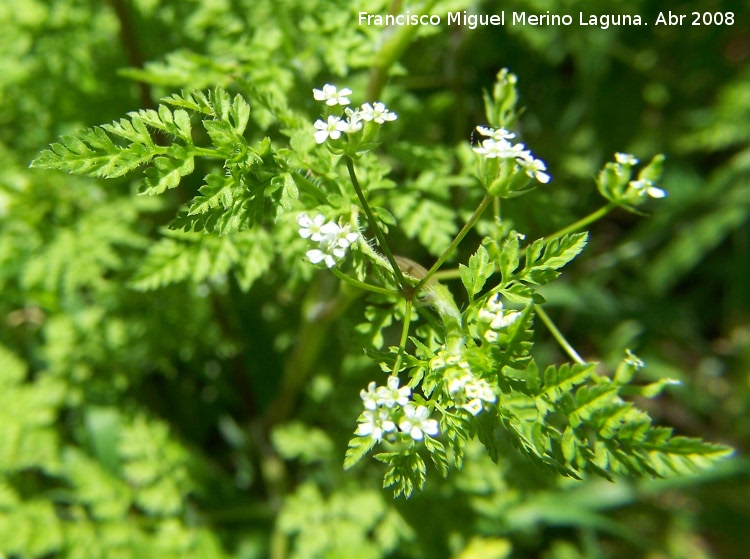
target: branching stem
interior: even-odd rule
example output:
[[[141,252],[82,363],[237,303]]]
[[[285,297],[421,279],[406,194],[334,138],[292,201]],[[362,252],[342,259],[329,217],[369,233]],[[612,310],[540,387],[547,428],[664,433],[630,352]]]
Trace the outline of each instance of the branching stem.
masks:
[[[333,274],[343,281],[361,289],[372,292],[392,296],[400,296],[399,292],[389,289],[383,287],[377,286],[360,281],[347,275],[334,266],[331,270]]]
[[[391,265],[394,274],[401,288],[406,292],[408,288],[408,285],[392,253],[372,211],[366,199],[356,176],[354,168],[353,161],[350,156],[345,155],[345,159],[350,178],[356,193],[380,246]]]
[[[418,293],[421,288],[432,278],[457,247],[463,239],[473,227],[486,209],[492,201],[493,197],[487,193],[472,215],[448,247],[428,271],[426,275],[422,277],[415,287],[413,292]]]
[[[582,364],[586,363],[572,346],[565,338],[546,312],[540,305],[536,304],[534,306],[535,313],[540,317],[559,344],[572,359],[577,363]]]

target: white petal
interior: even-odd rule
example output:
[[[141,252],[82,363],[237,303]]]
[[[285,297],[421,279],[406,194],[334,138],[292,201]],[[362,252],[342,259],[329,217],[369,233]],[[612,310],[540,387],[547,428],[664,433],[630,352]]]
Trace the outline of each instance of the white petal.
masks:
[[[422,427],[425,433],[429,435],[434,436],[438,434],[439,430],[439,425],[438,420],[430,419],[423,422]]]
[[[655,187],[652,186],[647,189],[648,195],[653,198],[657,198],[657,199],[666,197],[667,193],[663,190],[659,188]]]
[[[322,251],[318,249],[313,249],[308,251],[307,251],[306,255],[310,261],[314,264],[321,262],[327,255]]]

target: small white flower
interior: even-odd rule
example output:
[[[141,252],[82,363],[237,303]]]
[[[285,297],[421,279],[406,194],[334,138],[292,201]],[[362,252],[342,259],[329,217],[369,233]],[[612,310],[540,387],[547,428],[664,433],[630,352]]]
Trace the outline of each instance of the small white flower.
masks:
[[[386,121],[393,121],[397,119],[397,114],[390,112],[382,102],[376,102],[372,105],[366,103],[362,105],[359,113],[362,120],[375,122],[382,125]]]
[[[497,396],[488,382],[483,379],[474,379],[473,382],[467,384],[465,390],[467,397],[473,399],[478,399],[485,402],[492,403],[496,402]]]
[[[438,355],[430,359],[429,366],[431,371],[437,371],[443,369],[446,365],[445,361],[442,356]]]
[[[492,298],[488,300],[478,314],[478,318],[480,322],[489,323],[491,330],[485,333],[484,337],[488,342],[493,343],[497,340],[497,336],[489,333],[494,330],[500,330],[509,326],[515,322],[522,314],[518,311],[504,311],[502,302],[499,299],[499,294],[495,294]]]
[[[488,159],[495,158],[499,158],[504,159],[513,158],[517,155],[513,150],[513,146],[508,142],[504,140],[497,141],[493,139],[487,139],[482,141],[481,146],[473,147],[472,150]]]
[[[335,140],[341,137],[342,129],[345,126],[340,117],[333,115],[329,115],[326,122],[320,119],[319,119],[314,123],[314,127],[318,130],[314,134],[315,139],[318,144],[324,143],[329,137],[334,140]]]
[[[546,172],[546,166],[542,160],[532,158],[529,151],[529,157],[524,159],[521,163],[521,166],[529,177],[534,178],[540,183],[545,184],[549,182],[551,178]]]
[[[398,377],[393,375],[388,377],[387,386],[382,386],[377,389],[377,393],[380,399],[380,404],[388,408],[392,408],[396,403],[402,406],[406,406],[409,402],[409,398],[411,394],[411,390],[408,386],[406,387],[399,388],[400,381]]]
[[[488,300],[482,310],[484,311],[488,311],[494,315],[495,314],[503,310],[503,303],[499,300],[500,294],[496,293],[492,298]]]
[[[636,157],[630,154],[618,152],[619,153],[615,153],[615,159],[617,163],[624,165],[628,165],[632,166],[637,164],[640,161]]]
[[[489,343],[495,343],[498,339],[498,333],[495,331],[490,329],[486,331],[483,337]]]
[[[461,391],[465,388],[466,384],[473,380],[473,376],[469,374],[454,378],[450,381],[448,385],[449,394],[454,395]]]
[[[462,408],[470,412],[473,416],[477,416],[484,409],[482,401],[479,399],[475,399],[462,406]]]
[[[326,253],[319,249],[313,249],[306,252],[306,255],[312,264],[317,264],[323,261],[327,267],[331,268],[335,265],[336,261],[333,255]]]
[[[339,105],[343,106],[351,104],[348,95],[352,95],[352,90],[348,88],[344,88],[338,91],[336,86],[329,84],[325,84],[322,89],[313,89],[314,99],[320,101],[325,101],[328,106],[332,106]]]
[[[395,423],[391,420],[389,410],[385,409],[381,409],[376,411],[367,411],[363,412],[362,417],[355,432],[359,436],[371,436],[374,440],[378,441],[382,440],[384,433],[395,431]]]
[[[413,440],[417,441],[422,440],[425,434],[433,436],[437,435],[439,431],[439,425],[437,420],[429,419],[429,410],[424,406],[419,406],[415,408],[412,404],[404,407],[404,417],[399,424],[400,429],[404,432],[409,434]]]
[[[300,226],[299,235],[319,243],[317,248],[309,250],[306,254],[309,260],[315,265],[323,261],[328,268],[334,267],[336,261],[345,257],[348,248],[360,238],[359,232],[351,232],[348,225],[343,227],[332,221],[324,222],[324,217],[321,213],[311,219],[307,214],[303,213],[298,216],[297,221]]]
[[[667,192],[653,185],[651,181],[643,179],[640,180],[630,181],[629,185],[637,191],[640,196],[645,196],[647,195],[653,198],[658,199],[666,197]]]
[[[342,121],[340,129],[343,133],[349,134],[354,133],[362,129],[363,125],[362,118],[359,111],[355,111],[347,107],[345,110],[347,116],[346,120]]]
[[[360,396],[364,403],[364,407],[368,410],[372,411],[376,409],[381,402],[381,399],[376,390],[376,384],[374,381],[369,383],[367,391],[363,390],[360,391]]]
[[[511,132],[504,128],[500,128],[496,129],[491,128],[482,126],[477,126],[476,129],[479,133],[483,135],[491,138],[496,141],[507,140],[514,138],[516,134]]]
[[[313,241],[318,242],[324,238],[320,228],[324,225],[325,218],[321,213],[311,219],[306,213],[301,213],[297,218],[297,222],[300,226],[299,233],[301,237],[306,239],[309,238]]]
[[[499,330],[507,327],[514,323],[522,314],[518,311],[511,311],[507,313],[498,313],[489,326],[494,330]]]

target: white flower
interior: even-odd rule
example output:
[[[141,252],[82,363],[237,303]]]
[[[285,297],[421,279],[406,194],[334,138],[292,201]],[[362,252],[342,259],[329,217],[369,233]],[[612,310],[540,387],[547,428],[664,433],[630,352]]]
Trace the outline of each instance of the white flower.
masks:
[[[481,126],[477,126],[476,129],[479,133],[483,135],[491,138],[496,141],[507,140],[514,138],[516,134],[511,132],[504,128],[495,129],[487,127]]]
[[[499,336],[497,332],[491,329],[486,331],[483,337],[489,343],[493,343],[497,341]]]
[[[348,88],[344,88],[338,91],[336,86],[329,84],[325,84],[322,89],[313,89],[314,99],[320,101],[325,101],[328,106],[332,106],[339,105],[343,106],[351,104],[347,96],[352,94],[352,90]]]
[[[314,123],[314,127],[318,130],[314,134],[315,139],[318,144],[323,144],[329,137],[334,140],[335,140],[341,137],[342,130],[346,125],[342,122],[340,117],[332,115],[327,117],[327,123],[320,119],[319,119]]]
[[[342,121],[340,128],[341,131],[348,134],[354,133],[362,129],[363,125],[362,118],[359,111],[355,111],[347,107],[345,111],[347,118],[346,120]]]
[[[439,425],[437,421],[433,419],[429,419],[429,410],[424,406],[419,406],[415,408],[412,404],[404,407],[404,418],[400,421],[399,426],[402,431],[409,434],[413,440],[417,441],[422,440],[425,434],[433,436],[437,435],[439,431]]]
[[[306,252],[306,255],[312,264],[317,264],[324,261],[326,267],[331,268],[335,265],[336,261],[333,255],[325,252],[319,249],[313,249]]]
[[[465,388],[465,392],[468,398],[474,399],[478,399],[485,402],[492,403],[496,402],[497,396],[488,382],[483,379],[473,379],[472,382],[468,383]]]
[[[382,102],[376,102],[372,105],[366,103],[362,105],[359,113],[362,120],[375,122],[382,125],[386,121],[392,121],[396,120],[397,116],[395,113],[390,112]]]
[[[321,229],[326,218],[321,214],[316,215],[312,220],[306,213],[302,213],[297,218],[297,222],[300,226],[299,233],[302,238],[309,238],[313,241],[318,242],[322,240],[323,236]]]
[[[380,399],[380,404],[390,408],[397,404],[405,407],[409,402],[409,397],[411,394],[411,390],[408,386],[406,387],[399,388],[400,381],[398,377],[393,375],[388,377],[387,386],[382,386],[377,389],[377,393]]]
[[[628,165],[632,166],[637,164],[640,161],[636,157],[630,154],[618,152],[619,153],[615,153],[615,159],[617,163],[624,165]]]
[[[465,409],[475,416],[484,409],[484,402],[493,403],[497,401],[497,396],[489,383],[483,379],[478,379],[469,373],[451,380],[448,385],[448,391],[456,406]]]
[[[486,158],[498,158],[505,159],[517,157],[517,153],[513,151],[514,147],[510,143],[505,140],[497,141],[493,139],[487,139],[482,141],[481,146],[473,147],[472,150]],[[521,146],[523,144],[516,144]]]
[[[395,423],[391,420],[389,410],[385,409],[381,409],[376,411],[367,411],[363,412],[362,417],[355,432],[359,436],[370,436],[377,441],[381,441],[385,432],[391,432],[395,430]]]
[[[666,197],[667,192],[653,185],[651,181],[643,179],[640,180],[630,181],[629,185],[637,191],[640,196],[649,196],[658,199]]]
[[[509,326],[515,322],[522,314],[518,311],[505,311],[501,301],[499,301],[499,292],[486,302],[484,307],[478,312],[478,318],[480,322],[490,323],[489,327],[493,330],[500,330]],[[485,338],[488,342],[492,343],[498,339],[490,334],[489,339],[486,333]]]
[[[360,391],[360,396],[363,401],[365,409],[372,411],[376,409],[381,402],[381,399],[376,390],[376,384],[374,381],[369,383],[367,391],[363,390]]]
[[[477,416],[483,409],[483,405],[481,399],[475,399],[462,406],[462,408],[470,412],[473,416]]]
[[[359,239],[360,233],[350,231],[348,226],[342,227],[332,221],[324,223],[325,217],[320,213],[312,219],[304,213],[298,216],[297,221],[300,226],[299,233],[303,238],[307,238],[318,243],[318,247],[305,252],[308,258],[314,265],[323,262],[329,268],[333,267],[337,261],[345,257],[348,248]]]
[[[549,182],[551,178],[546,172],[546,166],[543,161],[536,159],[535,160],[528,151],[528,156],[523,158],[522,162],[520,164],[521,166],[529,177],[534,178],[541,183],[545,184]]]
[[[461,391],[465,388],[466,384],[473,380],[473,376],[469,374],[454,378],[450,381],[448,385],[449,394],[454,395]]]

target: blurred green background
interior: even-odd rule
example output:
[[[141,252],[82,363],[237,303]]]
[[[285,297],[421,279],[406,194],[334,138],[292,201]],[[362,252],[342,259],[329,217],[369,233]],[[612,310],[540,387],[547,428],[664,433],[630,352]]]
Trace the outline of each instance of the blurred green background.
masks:
[[[305,301],[336,289],[329,277],[289,277],[256,254],[267,270],[247,291],[219,264],[199,277],[186,261],[183,274],[160,290],[141,292],[128,284],[185,195],[178,190],[159,200],[134,197],[135,177],[104,182],[27,169],[30,161],[59,136],[79,128],[110,122],[178,90],[243,87],[259,98],[281,98],[317,117],[310,90],[328,82],[363,90],[387,30],[357,26],[357,11],[420,10],[420,3],[328,0],[31,0],[20,3],[0,0],[0,541],[0,558],[54,557],[424,558],[744,558],[750,548],[750,465],[744,457],[750,441],[750,223],[750,3],[713,0],[666,3],[653,0],[433,2],[433,11],[561,13],[635,14],[652,23],[661,10],[734,13],[734,25],[667,26],[419,28],[385,85],[383,97],[399,114],[398,139],[425,146],[425,157],[439,159],[484,120],[481,94],[504,66],[517,74],[523,112],[518,131],[552,172],[553,183],[503,207],[513,226],[533,238],[551,233],[602,205],[592,177],[616,150],[633,153],[643,161],[660,152],[668,155],[663,185],[670,195],[641,216],[616,211],[592,227],[591,245],[546,294],[549,313],[584,358],[614,366],[628,346],[646,361],[648,378],[674,377],[684,382],[655,401],[640,402],[661,424],[737,448],[737,458],[696,478],[656,482],[579,482],[551,479],[509,452],[499,467],[478,454],[445,482],[432,475],[425,494],[394,503],[379,487],[382,472],[374,462],[344,474],[340,464],[354,425],[366,359],[348,348],[363,317],[359,302],[343,309],[341,319],[304,334]],[[286,140],[267,113],[253,113],[255,132],[283,146]],[[540,326],[536,350],[549,362],[565,358]],[[409,163],[398,159],[400,146],[385,144],[395,178],[409,176]],[[405,254],[430,262],[407,237],[397,239]],[[285,386],[289,370],[305,369],[305,386]],[[298,392],[297,407],[275,411],[287,390]],[[206,240],[196,254],[214,259],[221,243]],[[185,180],[185,191],[198,189],[204,170]]]

